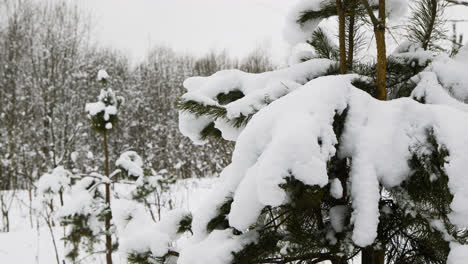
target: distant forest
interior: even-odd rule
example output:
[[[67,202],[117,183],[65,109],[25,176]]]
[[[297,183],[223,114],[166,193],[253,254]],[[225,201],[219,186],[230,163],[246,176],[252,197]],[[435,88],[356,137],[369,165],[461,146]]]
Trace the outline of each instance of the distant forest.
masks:
[[[83,13],[78,7],[63,3],[51,4],[44,1],[21,1],[20,5],[4,2],[0,3],[0,103],[0,190],[19,189],[33,189],[33,183],[44,173],[60,165],[75,172],[86,171],[102,171],[103,157],[102,139],[91,131],[84,109],[85,102],[94,101],[101,88],[95,79],[98,70],[105,69],[110,75],[110,86],[126,99],[121,111],[118,128],[111,134],[109,140],[110,156],[115,158],[125,150],[134,150],[142,156],[146,165],[156,171],[166,170],[178,178],[201,177],[216,174],[229,163],[234,143],[218,142],[196,147],[178,131],[178,113],[174,106],[175,101],[184,91],[182,81],[191,76],[208,76],[219,70],[235,68],[255,73],[271,70],[275,67],[269,59],[268,52],[261,48],[256,48],[246,58],[239,59],[230,57],[227,52],[211,52],[201,57],[179,54],[169,48],[157,46],[149,50],[144,60],[134,65],[124,53],[100,47],[89,39],[93,29],[91,16]]]

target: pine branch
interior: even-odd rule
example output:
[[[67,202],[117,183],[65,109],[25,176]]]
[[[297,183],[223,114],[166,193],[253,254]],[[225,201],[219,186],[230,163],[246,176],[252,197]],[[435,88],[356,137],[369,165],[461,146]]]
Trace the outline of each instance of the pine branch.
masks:
[[[374,27],[379,24],[379,21],[375,15],[374,16],[373,10],[371,6],[368,1],[369,0],[361,0],[361,2],[364,6],[374,26]]]
[[[443,18],[443,13],[446,6],[445,2],[438,0],[418,0],[412,10],[412,14],[410,19],[410,23],[407,27],[408,34],[407,37],[412,41],[416,43],[421,43],[423,48],[426,50],[431,49],[441,49],[433,45],[435,41],[446,38],[444,29],[445,21]]]
[[[175,105],[178,110],[189,112],[197,116],[197,117],[204,116],[210,117],[214,119],[225,117],[227,113],[227,111],[224,107],[212,105],[205,105],[195,101],[191,100],[186,101],[182,99],[176,101]]]
[[[313,264],[321,262],[332,259],[332,256],[329,254],[314,253],[310,254],[306,254],[298,256],[291,257],[277,258],[264,259],[256,262],[257,263],[274,263],[283,264],[292,262],[296,261],[300,261],[309,260],[307,263]]]
[[[175,104],[175,107],[181,111],[186,112],[193,114],[198,117],[204,116],[210,118],[214,121],[220,118],[224,119],[232,125],[233,127],[238,128],[244,127],[250,120],[256,112],[256,111],[246,116],[244,115],[231,119],[227,118],[227,110],[224,106],[210,105],[205,105],[195,101],[191,100],[186,101],[182,99],[178,99]],[[216,128],[214,122],[212,122],[200,131],[200,137],[204,140],[210,137],[218,138],[222,138],[221,132]]]
[[[332,60],[338,60],[339,56],[339,51],[337,46],[332,42],[328,36],[323,30],[320,26],[312,34],[312,36],[311,41],[308,41],[308,45],[309,43],[315,50],[319,58],[326,58]]]
[[[321,10],[317,11],[313,10],[307,10],[303,12],[302,12],[301,16],[297,19],[297,23],[301,25],[302,25],[309,21],[309,20],[322,19],[334,16],[338,15],[337,14],[337,8],[336,3],[330,1],[326,1],[321,4]]]
[[[424,37],[423,43],[423,47],[426,51],[427,50],[432,33],[434,30],[437,14],[438,5],[437,4],[437,0],[430,0],[431,14],[430,21],[428,25],[428,29]]]
[[[193,114],[198,117],[203,116],[209,117],[214,119],[223,118],[227,121],[231,123],[234,127],[239,128],[246,125],[250,120],[256,112],[248,115],[249,116],[241,115],[237,118],[231,119],[227,118],[227,110],[223,106],[207,105],[202,104],[192,100],[186,101],[182,100],[178,100],[175,104],[176,108],[182,111],[188,112]]]
[[[468,6],[468,1],[458,0],[444,0],[447,2],[451,4],[460,5]]]

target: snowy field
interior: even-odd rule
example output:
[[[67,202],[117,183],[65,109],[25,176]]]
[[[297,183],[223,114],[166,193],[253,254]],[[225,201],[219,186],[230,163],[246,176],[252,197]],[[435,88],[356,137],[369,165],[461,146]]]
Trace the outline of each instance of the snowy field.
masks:
[[[30,211],[30,202],[28,192],[23,190],[13,192],[2,192],[3,200],[8,208],[10,206],[9,215],[9,232],[0,232],[0,264],[51,264],[57,262],[52,237],[49,229],[43,220],[38,217],[36,213]],[[216,181],[215,177],[205,179],[195,179],[181,180],[172,186],[170,191],[166,193],[166,199],[171,199],[173,207],[189,210],[193,210],[197,208],[212,185]],[[63,259],[63,242],[59,240],[63,235],[63,228],[57,225],[53,229],[59,255],[59,259]],[[93,256],[87,257],[83,255],[83,259],[78,263],[105,263],[104,256],[95,257]],[[126,263],[126,259],[124,255],[117,252],[113,256],[114,263]],[[2,218],[0,223],[0,227],[4,228],[6,224],[6,220]]]

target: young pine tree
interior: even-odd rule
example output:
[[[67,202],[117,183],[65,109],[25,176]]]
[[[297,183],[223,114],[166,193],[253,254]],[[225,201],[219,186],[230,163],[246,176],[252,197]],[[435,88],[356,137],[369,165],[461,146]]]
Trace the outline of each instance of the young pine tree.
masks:
[[[64,193],[70,189],[73,178],[72,173],[61,166],[58,166],[49,173],[42,175],[36,183],[37,191],[37,201],[35,210],[39,217],[44,220],[49,230],[52,240],[54,248],[57,264],[61,264],[57,244],[57,240],[52,229],[55,225],[55,218],[57,213],[64,205]]]
[[[83,178],[74,185],[71,192],[72,202],[62,209],[61,215],[62,223],[70,228],[65,238],[72,246],[66,256],[74,262],[77,260],[83,240],[88,240],[85,244],[88,252],[94,253],[94,249],[93,245],[98,241],[98,236],[102,234],[105,238],[105,251],[107,264],[112,264],[112,252],[115,248],[112,239],[111,221],[112,217],[111,208],[111,188],[112,178],[117,173],[115,172],[110,176],[108,142],[108,135],[117,125],[119,108],[123,102],[123,98],[115,95],[112,89],[108,85],[109,76],[103,69],[98,72],[97,80],[103,87],[98,98],[98,101],[94,103],[88,103],[85,108],[91,123],[92,128],[97,132],[103,136],[104,160],[104,165],[105,171],[104,175],[96,173],[85,174]],[[100,227],[100,222],[104,222],[104,228]]]
[[[193,239],[178,251],[178,263],[319,263],[327,260],[333,263],[348,263],[359,254],[363,263],[465,263],[460,253],[467,249],[467,210],[465,205],[468,187],[464,172],[467,168],[468,107],[459,101],[466,101],[466,78],[460,69],[468,65],[466,49],[451,60],[444,52],[427,49],[438,40],[431,23],[421,24],[419,30],[426,34],[415,34],[409,29],[407,41],[390,56],[386,56],[386,41],[387,21],[405,1],[303,1],[292,13],[289,20],[293,25],[287,33],[293,42],[305,41],[318,48],[311,59],[282,70],[251,75],[238,71],[224,71],[208,77],[193,77],[184,82],[187,91],[178,102],[180,131],[197,143],[204,143],[207,137],[212,136],[237,141],[231,164],[222,171],[220,181],[202,208],[194,212],[191,227]],[[342,39],[355,43],[349,29],[343,30],[342,16],[349,20],[351,15],[370,21],[377,44],[376,63],[370,65],[348,61],[343,52],[355,52],[353,47],[346,51]],[[316,29],[322,19],[338,16],[339,35],[337,46]],[[438,12],[427,12],[425,21],[441,21]],[[432,2],[419,1],[419,5],[430,11]],[[382,102],[388,98],[395,99],[404,96],[411,97]],[[335,75],[347,72],[353,74]]]

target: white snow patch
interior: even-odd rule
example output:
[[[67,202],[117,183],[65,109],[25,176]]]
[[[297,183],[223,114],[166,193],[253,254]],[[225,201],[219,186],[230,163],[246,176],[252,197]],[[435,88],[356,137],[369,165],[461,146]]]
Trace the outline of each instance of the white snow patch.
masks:
[[[216,214],[216,210],[229,196],[234,198],[228,218],[231,226],[239,230],[246,230],[255,223],[262,209],[266,206],[277,206],[287,202],[287,197],[280,185],[291,175],[308,185],[324,186],[328,184],[327,161],[336,154],[335,145],[338,143],[332,127],[334,115],[348,108],[347,120],[341,140],[340,157],[352,157],[350,177],[350,194],[353,201],[352,222],[354,226],[353,241],[359,246],[364,247],[373,243],[376,236],[379,217],[378,201],[380,197],[379,186],[391,188],[399,185],[411,174],[407,162],[411,155],[409,148],[418,142],[424,141],[428,129],[434,129],[437,140],[449,150],[450,156],[446,165],[446,171],[449,178],[449,188],[454,197],[451,207],[454,212],[449,216],[453,223],[461,227],[468,227],[468,179],[464,176],[468,166],[468,113],[450,107],[437,105],[424,105],[407,98],[384,102],[376,100],[364,92],[350,85],[354,75],[319,77],[295,91],[275,101],[257,113],[239,136],[231,163],[222,173],[222,178],[205,205],[194,214],[194,228],[195,236],[199,241],[206,237],[206,224]]]
[[[122,168],[128,172],[129,176],[139,177],[138,178],[143,176],[143,172],[142,165],[143,167],[143,162],[140,156],[134,151],[127,151],[123,153],[122,153],[115,163],[116,166]]]
[[[215,230],[209,234],[207,238],[199,243],[188,245],[180,252],[180,256],[177,263],[180,264],[204,264],[208,263],[225,264],[230,264],[233,258],[232,253],[240,251],[247,244],[255,242],[258,236],[254,231],[243,235],[237,236],[233,235],[231,228],[225,230]]]
[[[464,264],[467,262],[468,258],[468,245],[460,245],[455,243],[451,243],[450,248],[451,248],[450,253],[447,260],[447,264]]]
[[[330,192],[333,198],[334,197],[336,199],[341,199],[343,196],[343,187],[341,181],[337,178],[336,178],[331,181],[331,183]]]
[[[244,127],[237,128],[231,122],[237,118],[242,116],[246,117],[255,113],[266,106],[271,102],[293,91],[310,80],[325,73],[335,62],[325,59],[317,59],[297,64],[285,69],[257,74],[246,73],[238,70],[228,70],[218,72],[208,77],[193,77],[186,80],[184,85],[188,92],[181,97],[185,101],[194,101],[203,105],[224,108],[226,111],[226,117],[214,118],[203,116],[197,116],[191,113],[183,111],[179,111],[179,127],[181,132],[192,140],[197,144],[202,144],[207,141],[201,139],[200,132],[213,121],[216,127],[221,130],[223,137],[228,140],[235,140]],[[225,105],[220,105],[217,101],[216,97],[220,94],[226,94],[235,91],[243,92],[244,97],[234,101]]]
[[[104,70],[102,69],[98,71],[97,78],[98,81],[107,80],[109,77],[108,73]]]
[[[335,232],[339,233],[343,231],[345,223],[346,216],[347,210],[348,210],[346,206],[341,205],[339,206],[335,206],[330,209],[330,218],[331,224]]]

